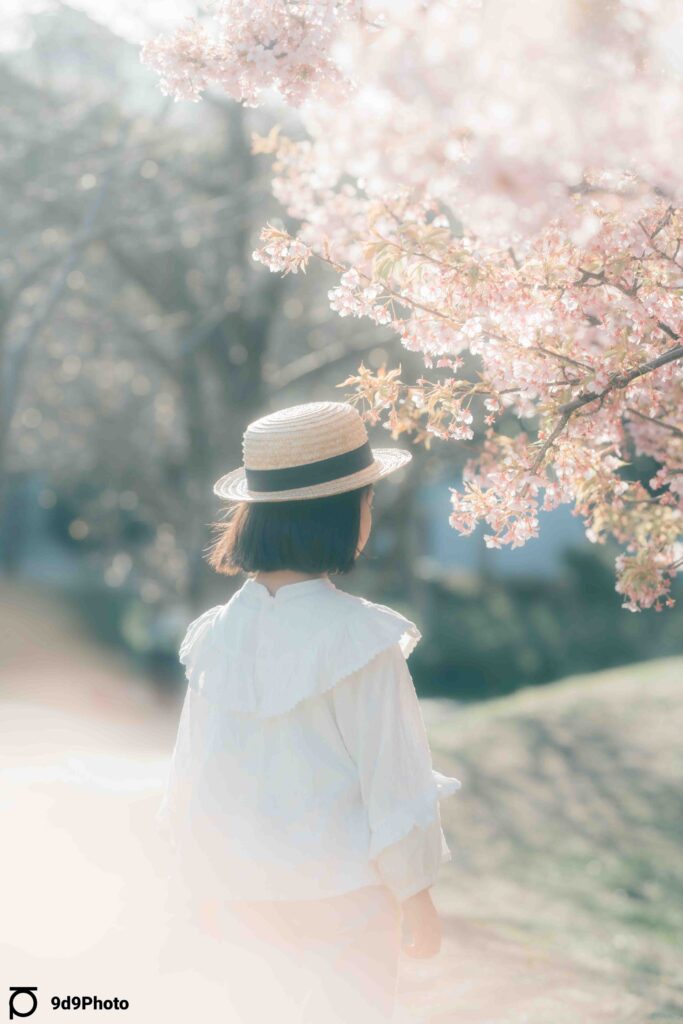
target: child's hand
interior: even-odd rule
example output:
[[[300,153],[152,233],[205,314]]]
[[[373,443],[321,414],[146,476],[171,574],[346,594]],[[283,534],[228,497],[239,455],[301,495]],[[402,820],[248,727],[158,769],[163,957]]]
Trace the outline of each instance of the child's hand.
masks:
[[[440,952],[442,938],[441,923],[428,889],[425,889],[401,903],[403,916],[404,936],[402,948],[406,954],[414,958],[428,958],[436,956]]]

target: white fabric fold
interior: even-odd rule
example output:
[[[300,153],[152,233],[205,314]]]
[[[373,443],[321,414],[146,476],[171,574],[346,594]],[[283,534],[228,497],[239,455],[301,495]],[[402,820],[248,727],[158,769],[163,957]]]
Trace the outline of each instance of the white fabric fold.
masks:
[[[367,664],[377,654],[398,642],[406,659],[422,636],[415,623],[391,608],[341,591],[325,578],[309,582],[319,584],[312,590],[296,583],[285,601],[269,595],[263,585],[250,578],[226,605],[213,606],[189,624],[178,654],[191,688],[225,710],[265,717],[286,713],[303,700],[326,691]]]
[[[454,778],[448,778],[433,770],[433,784],[407,802],[401,803],[387,816],[373,826],[369,857],[374,858],[388,846],[400,840],[414,828],[427,828],[439,819],[439,802],[462,787],[460,781]],[[437,777],[446,780],[448,784],[437,782]]]
[[[439,818],[439,802],[462,787],[460,781],[434,769],[425,725],[414,684],[400,646],[395,644],[372,660],[368,672],[351,678],[332,691],[335,714],[346,744],[359,770],[361,786],[371,831],[369,855],[373,860],[382,850],[406,836],[414,827],[425,828]]]
[[[376,859],[378,869],[384,883],[392,892],[397,900],[401,902],[430,887],[437,881],[441,865],[452,858],[438,817],[425,827],[413,827],[401,840],[386,847],[379,853]]]

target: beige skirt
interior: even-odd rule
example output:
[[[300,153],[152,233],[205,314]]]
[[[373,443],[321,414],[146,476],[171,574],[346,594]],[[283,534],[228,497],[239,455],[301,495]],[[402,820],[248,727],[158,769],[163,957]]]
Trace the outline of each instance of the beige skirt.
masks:
[[[237,1024],[260,1024],[271,1019],[279,1024],[386,1024],[392,1020],[395,1003],[401,942],[401,907],[387,888],[378,884],[324,899],[296,901],[226,901],[219,910],[219,931],[211,943],[211,957],[206,956],[207,939],[203,938],[202,966],[219,983],[227,1000],[226,1017]],[[174,919],[173,926],[187,941],[190,931],[201,932],[196,913],[190,910],[190,917]]]

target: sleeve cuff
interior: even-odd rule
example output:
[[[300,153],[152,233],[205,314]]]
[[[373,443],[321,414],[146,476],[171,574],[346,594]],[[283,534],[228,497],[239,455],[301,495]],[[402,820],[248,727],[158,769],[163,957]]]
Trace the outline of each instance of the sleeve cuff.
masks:
[[[446,776],[432,769],[432,785],[418,797],[404,804],[400,805],[371,829],[370,859],[375,859],[383,850],[404,838],[414,827],[426,828],[439,818],[439,803],[462,787],[458,779]]]
[[[439,819],[437,818],[425,829],[413,828],[407,836],[380,854],[376,862],[380,874],[384,883],[391,891],[397,900],[402,901],[436,883],[441,865],[451,857]]]

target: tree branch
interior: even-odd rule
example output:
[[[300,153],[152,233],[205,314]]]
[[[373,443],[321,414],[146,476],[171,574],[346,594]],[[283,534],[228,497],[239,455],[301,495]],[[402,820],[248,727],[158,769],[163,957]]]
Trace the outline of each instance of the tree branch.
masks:
[[[549,449],[566,426],[574,412],[585,405],[596,400],[602,400],[613,390],[625,388],[634,380],[668,363],[683,357],[683,345],[679,345],[656,358],[652,359],[626,374],[615,374],[606,387],[600,392],[587,392],[571,401],[560,406],[561,417],[552,432],[543,444],[532,465],[530,472],[534,475],[542,464]],[[525,485],[522,490],[522,494],[526,493],[529,485]]]
[[[651,416],[649,416],[632,407],[628,407],[627,410],[631,414],[643,419],[651,422],[674,433],[675,435],[683,438],[683,430],[673,425]]]

